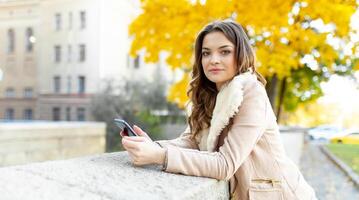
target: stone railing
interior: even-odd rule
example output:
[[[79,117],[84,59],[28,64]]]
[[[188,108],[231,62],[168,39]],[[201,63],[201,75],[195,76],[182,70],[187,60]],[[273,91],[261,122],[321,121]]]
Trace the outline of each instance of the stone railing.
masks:
[[[92,154],[105,152],[105,132],[106,127],[104,123],[90,122],[37,122],[25,123],[15,122],[13,123],[0,123],[0,166],[14,165],[40,161],[59,159],[65,159]]]
[[[119,153],[112,153],[74,159],[61,161],[52,161],[25,165],[0,168],[0,192],[2,200],[15,199],[40,200],[74,199],[79,200],[84,199],[88,200],[97,199],[108,200],[131,199],[144,199],[148,200],[153,199],[205,199],[207,200],[228,199],[228,185],[226,182],[213,179],[172,174],[168,173],[162,172],[159,166],[137,167],[133,167],[126,152]]]
[[[281,136],[285,150],[287,155],[295,164],[299,165],[300,163],[300,158],[302,154],[302,150],[304,142],[304,134],[303,130],[289,129],[287,130],[281,130]]]
[[[0,168],[0,192],[2,200],[13,199],[34,199],[38,200],[47,199],[102,199],[106,200],[123,199],[206,199],[228,199],[229,195],[227,182],[208,178],[188,176],[162,172],[160,166],[133,167],[126,151],[117,153],[109,153],[67,160],[36,163],[25,165]],[[298,163],[302,146],[303,134],[288,131],[281,134],[284,142],[287,152],[291,159]]]

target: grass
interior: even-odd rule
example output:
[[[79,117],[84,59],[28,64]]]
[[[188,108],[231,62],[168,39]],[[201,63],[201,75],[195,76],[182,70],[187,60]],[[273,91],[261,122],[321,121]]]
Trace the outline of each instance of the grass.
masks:
[[[331,152],[344,162],[349,166],[358,174],[359,174],[359,145],[357,144],[328,144],[327,147]]]

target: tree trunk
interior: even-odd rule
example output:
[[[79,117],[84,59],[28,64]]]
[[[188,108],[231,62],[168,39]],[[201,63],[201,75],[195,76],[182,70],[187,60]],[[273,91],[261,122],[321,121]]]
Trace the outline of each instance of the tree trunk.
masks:
[[[281,82],[280,89],[279,98],[279,102],[277,107],[277,111],[276,115],[278,123],[280,120],[280,116],[283,103],[285,91],[286,91],[286,81],[287,77],[284,77]]]
[[[266,89],[269,100],[271,104],[273,110],[276,110],[275,99],[276,101],[277,91],[277,85],[278,79],[276,74],[275,73],[272,77],[267,79]]]

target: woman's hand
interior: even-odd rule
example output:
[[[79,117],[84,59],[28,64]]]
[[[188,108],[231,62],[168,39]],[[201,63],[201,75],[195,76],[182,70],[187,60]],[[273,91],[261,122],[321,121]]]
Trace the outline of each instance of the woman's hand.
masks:
[[[120,135],[124,137],[122,139],[122,144],[129,154],[134,165],[139,166],[151,164],[161,164],[161,166],[164,162],[165,156],[165,152],[166,150],[161,147],[157,144],[153,142],[149,136],[137,126],[134,126],[134,130],[138,136],[134,137],[123,136],[123,134],[121,131]]]

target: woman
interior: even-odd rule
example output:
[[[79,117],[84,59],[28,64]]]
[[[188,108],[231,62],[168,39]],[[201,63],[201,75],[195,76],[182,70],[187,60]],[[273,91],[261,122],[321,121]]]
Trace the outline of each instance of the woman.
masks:
[[[172,140],[165,140],[153,142],[138,126],[133,127],[140,137],[123,137],[122,144],[129,154],[134,164],[138,166],[149,164],[163,164],[163,170],[167,172],[206,177],[229,181],[231,199],[268,199],[272,200],[281,199],[296,199],[305,200],[316,199],[314,191],[306,182],[296,166],[286,155],[280,137],[277,122],[264,88],[265,80],[255,69],[255,54],[243,29],[240,25],[232,21],[216,21],[204,27],[197,37],[195,45],[195,61],[192,74],[192,79],[188,93],[191,101],[191,110],[188,120],[189,125],[179,138]]]

